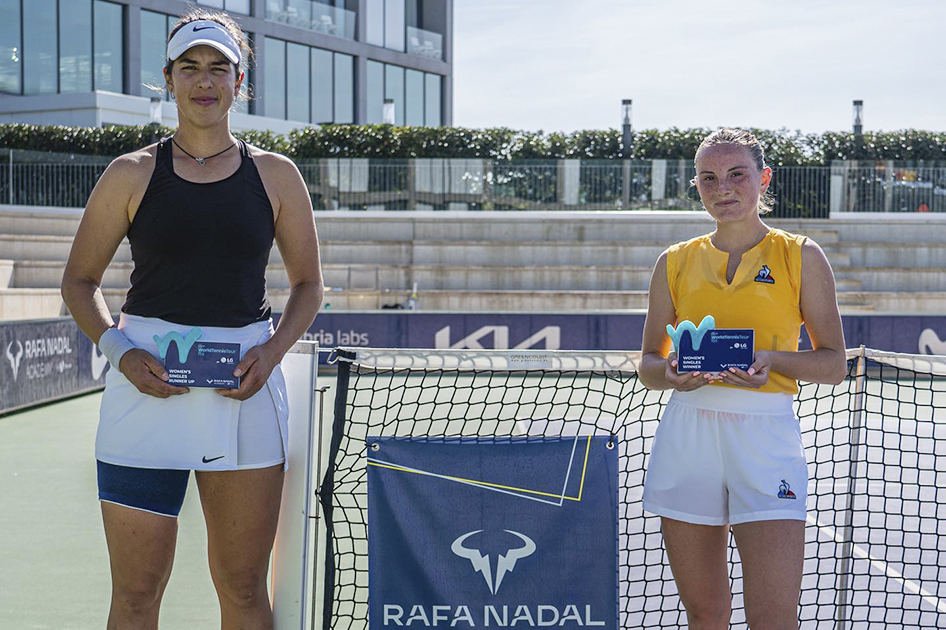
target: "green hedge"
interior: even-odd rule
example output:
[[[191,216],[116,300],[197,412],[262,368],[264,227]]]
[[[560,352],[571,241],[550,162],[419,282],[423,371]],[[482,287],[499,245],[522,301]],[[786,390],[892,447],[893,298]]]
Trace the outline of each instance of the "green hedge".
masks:
[[[447,158],[490,158],[502,160],[556,159],[562,158],[613,159],[621,157],[621,133],[617,130],[586,130],[568,134],[519,131],[506,128],[474,129],[455,127],[394,127],[386,125],[326,125],[295,130],[288,137],[266,131],[238,132],[237,136],[264,149],[276,151],[297,159],[329,157],[392,158],[432,157]],[[827,132],[819,134],[803,134],[797,131],[753,129],[765,148],[768,162],[776,166],[829,164],[834,160],[853,159],[911,161],[946,161],[946,133],[912,130],[865,133],[860,153],[856,152],[853,134],[849,132]],[[151,142],[153,132],[149,126],[66,127],[2,123],[0,127],[0,147],[111,156],[135,150]],[[692,159],[698,144],[711,130],[670,128],[666,130],[638,130],[634,135],[632,159]],[[167,135],[173,130],[162,126],[158,135]]]

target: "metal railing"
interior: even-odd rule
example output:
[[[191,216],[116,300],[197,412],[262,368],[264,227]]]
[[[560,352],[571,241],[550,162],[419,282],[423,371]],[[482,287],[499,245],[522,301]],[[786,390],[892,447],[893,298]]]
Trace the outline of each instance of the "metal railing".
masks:
[[[701,208],[694,188],[689,183],[695,174],[691,160],[549,160],[515,161],[451,158],[384,159],[328,158],[297,160],[316,209],[391,210],[465,210],[469,211],[695,209]],[[775,200],[774,216],[789,218],[825,218],[836,212],[946,212],[946,166],[910,166],[890,162],[872,163],[842,162],[829,167],[797,166],[777,168],[771,185]],[[0,149],[0,204],[83,207],[99,177],[111,158]]]
[[[314,0],[266,0],[266,11],[265,16],[267,20],[280,22],[321,33],[333,36],[349,39],[354,39],[356,16],[355,12],[338,7],[331,6]]]
[[[54,153],[20,150],[0,149],[0,202],[12,205],[25,205],[71,207],[84,207],[98,179],[112,160],[107,157]]]
[[[443,37],[441,34],[414,27],[408,26],[406,30],[407,38],[407,53],[422,56],[433,59],[442,60],[443,56]]]

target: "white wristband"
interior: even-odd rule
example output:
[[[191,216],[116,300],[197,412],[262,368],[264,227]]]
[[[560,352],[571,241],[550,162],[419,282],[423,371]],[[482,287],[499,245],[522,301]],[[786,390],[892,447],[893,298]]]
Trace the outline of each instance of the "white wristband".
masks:
[[[103,355],[104,355],[115,370],[119,369],[120,360],[124,354],[135,347],[118,328],[111,327],[102,334],[99,341],[98,346]]]

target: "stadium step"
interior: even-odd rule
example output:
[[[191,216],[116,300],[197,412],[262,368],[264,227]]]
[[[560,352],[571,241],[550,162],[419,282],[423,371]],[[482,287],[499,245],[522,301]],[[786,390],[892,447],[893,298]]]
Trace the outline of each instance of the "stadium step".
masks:
[[[389,241],[385,242],[327,241],[321,244],[323,261],[330,261],[334,264],[411,265],[526,266],[651,267],[667,245],[660,243],[613,243],[523,242],[511,247],[508,243],[479,241],[450,242],[446,241]],[[74,238],[67,236],[0,234],[0,258],[21,261],[66,261]],[[826,249],[826,254],[834,269],[850,266],[850,253]],[[126,239],[120,245],[112,261],[120,263],[131,262],[130,246]],[[278,248],[274,247],[269,262],[278,264],[282,262]]]
[[[858,280],[863,291],[878,292],[903,292],[907,293],[928,292],[946,292],[946,276],[941,269],[917,268],[902,268],[894,267],[890,268],[870,267],[848,267],[836,272],[836,276],[839,280]]]
[[[318,212],[314,215],[320,232],[326,284],[331,288],[325,299],[336,308],[374,308],[406,302],[408,289],[417,281],[421,294],[421,308],[428,310],[561,310],[646,308],[639,295],[646,290],[654,262],[668,244],[708,232],[714,226],[704,215],[676,212],[639,213],[433,212]],[[946,305],[946,222],[918,222],[894,217],[881,219],[770,220],[771,225],[810,236],[822,246],[834,268],[843,312],[943,313]],[[64,312],[58,287],[82,210],[0,206],[0,316],[32,317],[55,316]],[[103,280],[106,301],[114,312],[121,306],[132,268],[129,244],[123,241]],[[274,247],[267,275],[273,307],[280,310],[288,297],[288,279],[278,251]]]
[[[647,267],[584,267],[500,266],[478,267],[425,265],[405,266],[381,265],[323,265],[323,275],[326,286],[350,290],[375,290],[408,291],[416,283],[425,290],[648,290],[652,270]],[[0,287],[59,289],[66,263],[55,261],[0,261]],[[109,289],[127,289],[133,263],[112,263],[104,273],[102,287]],[[284,265],[274,264],[267,267],[267,287],[271,290],[289,288],[289,280]],[[862,290],[862,281],[856,277],[837,277],[838,292]]]
[[[476,291],[426,290],[420,288],[417,309],[427,311],[493,312],[505,310],[519,312],[525,311],[546,312],[611,310],[620,311],[645,311],[647,304],[647,291]],[[946,291],[926,292],[879,291],[844,291],[837,294],[842,314],[876,313],[881,314],[940,314],[946,311]],[[0,320],[58,317],[68,314],[57,288],[0,288]],[[361,290],[330,288],[326,292],[322,308],[337,310],[372,310],[406,304],[409,290],[375,289]],[[109,309],[113,313],[119,312],[127,291],[123,289],[107,288],[102,291]],[[289,289],[270,289],[270,302],[277,313],[284,308],[289,296]]]
[[[915,269],[934,268],[942,269],[946,266],[946,232],[941,243],[894,244],[884,243],[841,243],[836,245],[832,251],[847,253],[851,266],[858,267]]]
[[[68,258],[74,238],[73,236],[12,234],[2,233],[0,237],[0,259],[12,259],[18,261],[60,261],[65,262]],[[131,257],[130,247],[126,239],[119,246],[114,258],[115,262],[131,262]]]
[[[676,212],[594,212],[572,213],[524,212],[507,213],[493,212],[433,212],[425,213],[316,211],[315,218],[321,237],[326,240],[387,241],[409,241],[413,240],[448,241],[483,240],[497,242],[547,241],[604,242],[644,242],[673,243],[707,233],[714,227],[705,215]],[[4,233],[30,235],[71,236],[75,234],[81,218],[81,209],[16,206],[0,206],[0,224]],[[769,221],[773,226],[806,234],[822,245],[839,242],[838,230],[822,227],[824,221],[776,220]]]
[[[536,242],[532,241],[515,243],[469,240],[460,242],[446,241],[381,242],[335,241],[328,240],[321,245],[323,261],[339,264],[447,265],[466,266],[551,266],[652,267],[660,254],[667,246],[662,243],[580,243],[565,241]],[[275,250],[271,262],[281,261]]]
[[[563,311],[646,310],[647,291],[457,291],[431,290],[421,292],[417,309],[432,311],[515,311],[556,312]],[[326,292],[324,306],[336,310],[352,310],[389,308],[405,304],[410,293],[406,291],[350,291],[340,290]]]
[[[858,279],[836,278],[836,290],[839,294],[852,291],[856,292],[862,290],[862,282]]]
[[[330,265],[323,265],[323,275],[326,286],[350,289],[374,289],[409,290],[415,282],[426,289],[455,290],[647,290],[652,270],[648,267],[590,267],[508,266],[471,267],[448,265]],[[13,267],[12,284],[3,284],[3,261],[0,261],[0,285],[16,288],[59,288],[66,263],[55,261],[9,261]],[[116,289],[127,288],[134,263],[111,263],[103,277],[102,287]],[[267,269],[267,285],[269,289],[288,289],[290,285],[284,264],[272,264]]]
[[[14,206],[23,210],[6,210],[0,209],[0,231],[7,234],[66,236],[74,237],[81,219],[81,210],[77,209],[42,207]]]

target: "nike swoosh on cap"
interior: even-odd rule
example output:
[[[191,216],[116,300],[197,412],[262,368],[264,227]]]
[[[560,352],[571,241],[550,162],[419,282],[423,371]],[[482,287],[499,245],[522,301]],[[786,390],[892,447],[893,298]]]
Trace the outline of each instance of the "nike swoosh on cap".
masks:
[[[213,26],[209,26],[199,27],[195,25],[193,29],[192,28],[192,32],[196,32],[204,30],[212,29],[217,28]]]

